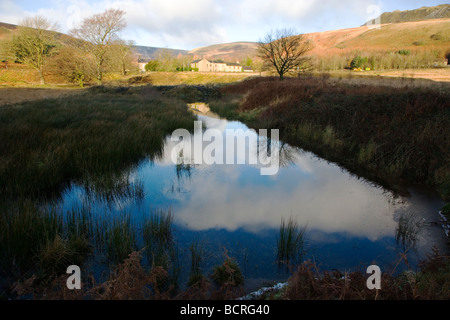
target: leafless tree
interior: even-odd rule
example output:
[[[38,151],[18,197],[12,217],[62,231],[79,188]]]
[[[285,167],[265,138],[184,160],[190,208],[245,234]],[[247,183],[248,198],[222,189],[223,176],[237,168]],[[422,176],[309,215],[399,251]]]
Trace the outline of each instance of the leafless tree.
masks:
[[[107,52],[110,47],[119,39],[119,34],[126,26],[126,22],[124,18],[125,11],[118,9],[109,9],[101,14],[96,14],[88,18],[84,19],[79,27],[70,31],[71,35],[84,41],[79,43],[85,51],[91,53],[95,57],[97,72],[97,80],[98,84],[102,84],[103,73],[103,69]]]
[[[266,63],[275,68],[281,80],[283,80],[284,76],[292,71],[299,70],[305,66],[308,62],[310,58],[305,55],[312,49],[311,43],[305,39],[303,35],[297,35],[293,29],[280,29],[267,33],[263,40],[259,41],[258,52],[258,56]]]
[[[26,18],[21,21],[18,28],[18,33],[12,39],[10,43],[10,50],[17,60],[23,62],[36,69],[39,73],[40,80],[41,84],[45,84],[43,69],[47,58],[52,55],[56,50],[57,44],[55,39],[56,35],[55,31],[59,28],[57,25],[52,23],[44,17],[39,15]]]
[[[125,41],[120,39],[112,43],[110,53],[113,66],[112,66],[116,71],[116,69],[120,70],[121,74],[125,76],[128,68],[130,68],[132,61],[133,49],[132,49],[135,44],[133,41]]]

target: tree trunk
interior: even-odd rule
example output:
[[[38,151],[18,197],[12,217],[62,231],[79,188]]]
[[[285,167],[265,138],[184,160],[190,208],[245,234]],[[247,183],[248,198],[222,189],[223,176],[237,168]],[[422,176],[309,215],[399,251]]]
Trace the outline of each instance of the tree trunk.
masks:
[[[38,69],[39,76],[40,80],[40,84],[43,85],[45,85],[45,79],[43,74],[43,70],[42,69]]]
[[[97,83],[98,85],[102,85],[102,72],[101,68],[102,68],[101,64],[98,64],[97,67]]]
[[[125,76],[126,74],[126,66],[124,61],[122,59],[122,75]]]

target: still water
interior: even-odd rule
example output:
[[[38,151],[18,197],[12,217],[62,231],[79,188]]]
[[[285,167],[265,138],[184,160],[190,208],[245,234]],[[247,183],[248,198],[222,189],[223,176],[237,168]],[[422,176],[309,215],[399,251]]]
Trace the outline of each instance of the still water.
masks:
[[[373,263],[381,267],[382,272],[392,272],[399,260],[399,254],[402,250],[395,238],[396,229],[401,216],[406,213],[413,214],[417,222],[424,226],[409,259],[413,266],[431,252],[433,245],[445,251],[445,234],[441,226],[438,212],[443,203],[435,196],[410,188],[410,197],[395,196],[389,191],[349,173],[337,166],[300,149],[278,142],[280,167],[276,175],[261,175],[260,166],[253,164],[209,164],[175,165],[172,159],[174,147],[181,144],[167,137],[162,157],[157,160],[143,161],[126,175],[127,183],[139,185],[142,191],[139,197],[134,196],[105,199],[87,194],[83,187],[74,185],[64,193],[62,203],[66,210],[86,202],[98,212],[107,211],[111,214],[125,211],[134,213],[137,218],[141,212],[159,209],[171,209],[174,221],[174,232],[186,279],[190,265],[189,248],[194,240],[202,242],[206,250],[206,261],[203,267],[205,273],[210,272],[211,267],[222,262],[225,249],[229,256],[236,258],[246,278],[246,286],[250,290],[263,284],[286,279],[288,275],[276,265],[276,239],[282,219],[294,218],[300,226],[306,226],[305,258],[316,262],[320,269],[363,270]],[[222,132],[224,141],[229,131],[240,129],[248,134],[248,128],[242,123],[221,119],[214,116],[198,116],[206,128],[213,128]],[[257,152],[250,146],[247,153]],[[400,264],[396,270],[404,268],[404,264]],[[257,136],[257,132],[251,131],[252,135]]]

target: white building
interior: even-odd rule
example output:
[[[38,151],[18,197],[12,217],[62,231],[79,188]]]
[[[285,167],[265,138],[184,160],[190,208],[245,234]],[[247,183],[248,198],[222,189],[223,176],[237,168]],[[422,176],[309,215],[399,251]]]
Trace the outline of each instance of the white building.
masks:
[[[196,60],[191,63],[191,68],[196,69],[200,72],[242,72],[243,70],[241,65],[237,63],[226,63],[222,61],[211,61],[206,59],[202,59],[200,60]]]

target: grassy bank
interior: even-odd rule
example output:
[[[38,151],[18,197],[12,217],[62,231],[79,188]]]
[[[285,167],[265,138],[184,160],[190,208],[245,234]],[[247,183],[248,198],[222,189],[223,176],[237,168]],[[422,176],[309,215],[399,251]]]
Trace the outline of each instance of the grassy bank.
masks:
[[[21,103],[0,108],[0,168],[1,194],[8,197],[55,195],[70,182],[77,181],[83,184],[96,183],[97,186],[108,186],[107,176],[112,178],[146,157],[154,157],[161,153],[164,137],[177,128],[189,128],[193,126],[194,116],[186,110],[185,105],[181,102],[164,97],[151,87],[127,88],[115,88],[95,87],[81,95]]]
[[[293,78],[280,82],[276,78],[269,77],[252,79],[221,88],[224,98],[210,104],[211,110],[227,118],[240,120],[255,128],[280,129],[281,140],[311,151],[328,160],[336,162],[353,172],[388,186],[395,187],[407,184],[416,184],[437,189],[445,200],[450,200],[450,109],[448,88],[438,85],[434,88],[423,88],[405,85],[401,87],[391,86],[387,83],[353,82],[331,80],[326,77],[313,77]]]

